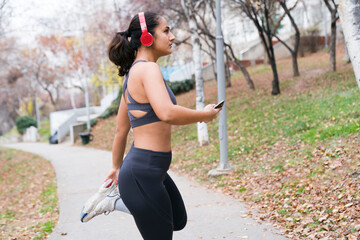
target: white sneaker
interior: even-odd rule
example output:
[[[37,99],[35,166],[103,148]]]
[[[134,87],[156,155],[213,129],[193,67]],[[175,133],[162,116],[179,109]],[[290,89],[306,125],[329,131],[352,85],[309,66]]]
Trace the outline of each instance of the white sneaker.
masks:
[[[103,213],[107,213],[107,214],[114,210],[116,200],[120,198],[119,190],[115,184],[112,180],[108,181],[103,184],[99,189],[99,191],[87,200],[81,212],[81,222],[86,222],[98,215]]]

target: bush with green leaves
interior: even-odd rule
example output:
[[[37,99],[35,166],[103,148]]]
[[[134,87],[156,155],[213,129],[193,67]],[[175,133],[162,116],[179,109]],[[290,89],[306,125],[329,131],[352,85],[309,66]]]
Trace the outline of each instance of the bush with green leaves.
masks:
[[[22,117],[18,117],[15,122],[16,124],[17,129],[20,134],[23,134],[27,128],[31,127],[32,126],[37,127],[37,121],[31,117],[29,116],[20,116]]]
[[[170,88],[176,96],[177,95],[181,93],[187,92],[194,88],[195,84],[195,80],[191,79],[188,79],[188,80],[173,82],[167,82]]]
[[[97,118],[93,118],[95,119],[91,119],[90,122],[90,126],[92,127],[96,125],[97,123]]]
[[[111,104],[98,118],[105,119],[113,115],[116,115],[119,107],[122,94],[122,89],[120,89],[118,94],[117,98],[113,100]]]

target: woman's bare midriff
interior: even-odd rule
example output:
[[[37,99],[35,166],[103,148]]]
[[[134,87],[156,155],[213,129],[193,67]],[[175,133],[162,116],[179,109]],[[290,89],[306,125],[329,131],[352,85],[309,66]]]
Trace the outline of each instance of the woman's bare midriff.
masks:
[[[134,146],[138,148],[161,152],[167,152],[171,151],[171,125],[167,123],[161,121],[157,122],[148,124],[137,127],[133,129],[134,141]]]

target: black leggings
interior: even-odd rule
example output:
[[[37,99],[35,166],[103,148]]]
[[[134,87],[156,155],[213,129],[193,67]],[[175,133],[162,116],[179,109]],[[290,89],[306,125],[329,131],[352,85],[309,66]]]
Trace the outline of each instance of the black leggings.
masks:
[[[185,227],[187,220],[187,216],[184,204],[181,195],[171,177],[167,173],[171,162],[172,152],[158,152],[137,148],[132,146],[125,158],[120,170],[119,177],[119,190],[122,198],[125,204],[133,216],[137,226],[142,236],[146,240],[172,240],[173,231],[181,230]]]

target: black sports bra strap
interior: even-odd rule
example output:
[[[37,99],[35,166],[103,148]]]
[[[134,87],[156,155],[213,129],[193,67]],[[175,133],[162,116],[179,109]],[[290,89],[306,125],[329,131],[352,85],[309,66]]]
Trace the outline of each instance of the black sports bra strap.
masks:
[[[148,62],[145,60],[139,60],[135,61],[132,65],[133,67],[136,63],[141,62]]]
[[[126,88],[127,90],[127,84],[129,76],[130,71],[132,67],[136,64],[140,62],[148,62],[145,60],[138,60],[134,62],[131,66],[127,74],[126,75],[125,80],[123,86],[123,96],[125,93]]]

